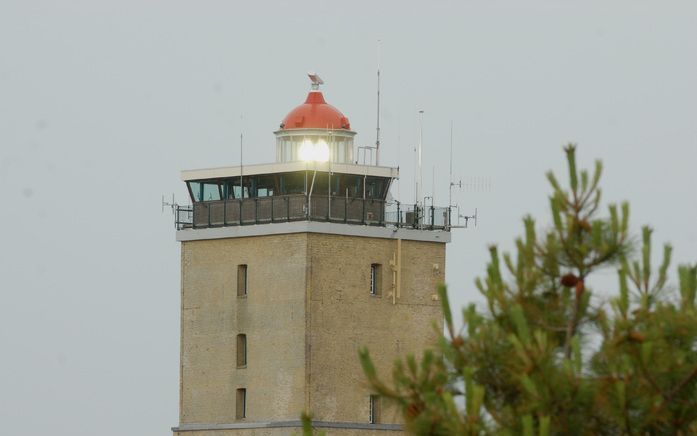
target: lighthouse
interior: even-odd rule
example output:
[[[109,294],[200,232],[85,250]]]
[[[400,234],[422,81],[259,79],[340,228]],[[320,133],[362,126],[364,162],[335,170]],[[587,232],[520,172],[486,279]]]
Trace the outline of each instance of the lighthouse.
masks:
[[[401,434],[400,415],[370,391],[364,378],[356,350],[368,346],[378,371],[389,375],[395,359],[434,346],[443,320],[435,287],[444,281],[446,244],[450,241],[450,208],[399,203],[389,195],[392,183],[400,176],[397,168],[373,165],[374,147],[359,147],[348,117],[325,100],[319,76],[310,73],[311,87],[304,101],[285,115],[275,129],[275,163],[229,166],[181,171],[193,205],[175,207],[176,239],[181,242],[181,328],[179,424],[171,430],[179,436],[286,435],[299,432],[301,412],[312,412],[314,426],[332,435]]]

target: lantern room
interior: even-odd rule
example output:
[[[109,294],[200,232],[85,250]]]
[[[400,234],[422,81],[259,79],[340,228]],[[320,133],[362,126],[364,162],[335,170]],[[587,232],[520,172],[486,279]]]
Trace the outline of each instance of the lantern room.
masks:
[[[276,136],[276,163],[304,161],[343,163],[349,164],[354,162],[354,137],[357,133],[352,131],[349,120],[341,111],[327,103],[319,87],[324,82],[316,73],[309,73],[311,88],[304,103],[296,107],[288,113],[281,123],[278,130],[274,132]]]

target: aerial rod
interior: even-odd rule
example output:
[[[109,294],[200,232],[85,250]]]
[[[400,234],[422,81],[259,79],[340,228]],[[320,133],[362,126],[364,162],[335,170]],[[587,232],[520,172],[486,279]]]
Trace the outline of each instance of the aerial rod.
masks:
[[[243,116],[241,113],[240,118],[241,125],[240,138],[240,198],[244,198],[243,179]]]
[[[378,38],[377,43],[377,112],[376,116],[377,120],[376,125],[376,141],[375,145],[376,153],[376,166],[379,166],[380,130],[380,42],[381,42]]]
[[[452,205],[452,188],[453,184],[452,179],[453,152],[453,122],[451,119],[450,126],[450,151],[449,174],[449,200],[448,207],[450,208]]]
[[[166,201],[165,202],[165,197],[166,196],[162,195],[161,205],[162,209],[162,213],[164,213],[164,211],[165,207],[170,208],[171,208],[172,212],[173,216],[174,215],[176,210],[179,205],[176,203],[175,199],[175,195],[173,192],[172,196],[172,200],[171,203]]]
[[[464,218],[465,222],[464,228],[468,228],[469,220],[473,220],[474,222],[474,226],[477,227],[478,215],[478,211],[476,207],[473,215],[463,215],[459,214],[459,206],[458,209],[458,224],[459,222],[459,218]],[[460,227],[462,226],[457,226]]]
[[[435,200],[435,165],[433,165],[432,168],[432,194],[431,198],[432,202],[432,207]]]
[[[417,152],[417,170],[418,168],[417,177],[417,202],[421,197],[421,190],[423,189],[422,170],[422,155],[423,133],[423,118],[424,110],[419,110],[419,138]]]

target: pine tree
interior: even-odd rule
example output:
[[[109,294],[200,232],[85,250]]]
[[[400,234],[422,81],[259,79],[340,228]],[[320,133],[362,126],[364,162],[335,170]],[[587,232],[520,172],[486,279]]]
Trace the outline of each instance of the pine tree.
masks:
[[[678,267],[679,286],[675,289],[667,285],[672,246],[663,246],[663,258],[656,271],[652,266],[651,228],[644,226],[640,241],[634,241],[629,232],[629,207],[610,205],[606,216],[600,216],[602,164],[598,161],[592,174],[576,169],[575,145],[565,147],[569,173],[568,186],[562,187],[552,172],[546,174],[553,190],[550,197],[551,225],[539,233],[532,216],[524,217],[524,235],[515,241],[515,257],[492,246],[485,277],[475,284],[486,300],[485,311],[471,305],[463,310],[464,327],[456,331],[445,286],[439,289],[446,327],[433,351],[425,351],[419,360],[412,355],[395,363],[391,382],[383,381],[374,368],[368,350],[359,351],[363,369],[374,391],[398,405],[410,433],[422,435],[548,435],[552,434],[595,435],[697,434],[697,265]],[[616,293],[593,293],[588,279],[603,268],[616,268],[618,276]]]

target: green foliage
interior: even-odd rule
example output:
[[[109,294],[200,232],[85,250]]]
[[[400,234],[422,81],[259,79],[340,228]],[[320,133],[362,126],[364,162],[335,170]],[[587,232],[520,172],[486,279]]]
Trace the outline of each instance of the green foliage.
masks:
[[[651,229],[644,226],[638,249],[633,249],[629,226],[629,205],[609,205],[606,216],[600,214],[602,164],[598,161],[592,174],[585,170],[577,171],[575,145],[565,147],[569,176],[569,187],[563,187],[552,172],[546,174],[553,191],[549,198],[552,224],[538,235],[534,219],[524,217],[524,235],[515,241],[515,254],[500,254],[496,246],[490,247],[490,257],[485,276],[474,282],[486,300],[486,311],[482,313],[472,305],[463,310],[464,328],[456,331],[445,286],[439,289],[446,327],[435,351],[425,351],[419,363],[413,355],[395,363],[390,383],[378,377],[367,349],[359,352],[365,374],[374,391],[399,406],[410,433],[424,435],[521,435],[598,434],[602,435],[697,434],[697,266],[679,266],[677,292],[667,284],[672,247],[663,247],[663,259],[655,271],[652,265]],[[618,270],[618,291],[595,296],[588,283],[594,272],[609,267]]]
[[[302,413],[301,417],[302,429],[302,436],[324,436],[327,434],[323,431],[315,431],[312,425],[312,418],[310,414],[306,413]]]

